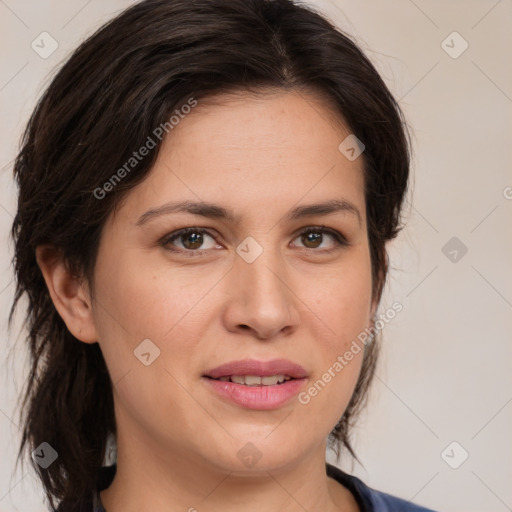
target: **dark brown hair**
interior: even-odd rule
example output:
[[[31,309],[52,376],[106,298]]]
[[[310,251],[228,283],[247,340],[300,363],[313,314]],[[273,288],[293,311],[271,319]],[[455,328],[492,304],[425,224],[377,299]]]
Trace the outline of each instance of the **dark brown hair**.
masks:
[[[311,90],[329,100],[334,112],[365,145],[363,157],[366,202],[374,297],[380,300],[389,267],[384,244],[395,237],[401,228],[401,211],[409,177],[410,143],[406,125],[399,106],[377,72],[356,44],[311,7],[287,0],[147,0],[131,6],[83,42],[61,68],[37,104],[24,133],[13,173],[20,192],[11,234],[15,245],[16,292],[9,318],[9,328],[19,299],[26,292],[28,299],[26,317],[31,367],[24,391],[20,414],[23,435],[18,457],[46,441],[58,452],[58,459],[45,470],[32,461],[43,484],[51,507],[60,502],[62,510],[71,510],[95,489],[99,470],[104,461],[107,436],[116,432],[111,381],[98,344],[85,344],[73,337],[55,308],[35,257],[36,246],[49,243],[60,251],[72,272],[86,280],[94,292],[93,276],[100,235],[107,218],[127,193],[149,175],[161,143],[101,198],[96,193],[161,124],[168,122],[171,115],[192,97],[197,101],[230,91]],[[361,372],[349,406],[329,437],[330,446],[337,451],[343,446],[355,457],[349,438],[349,429],[364,401],[375,367],[378,343],[367,344]]]

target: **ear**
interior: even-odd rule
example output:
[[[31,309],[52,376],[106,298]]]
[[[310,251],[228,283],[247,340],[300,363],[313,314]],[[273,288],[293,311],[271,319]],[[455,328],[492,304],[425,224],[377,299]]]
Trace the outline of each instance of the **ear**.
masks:
[[[59,249],[51,245],[46,244],[36,247],[36,260],[45,280],[50,295],[55,307],[72,335],[83,342],[91,344],[97,342],[97,335],[93,320],[92,303],[88,289],[86,284],[80,282],[79,278],[71,273]]]

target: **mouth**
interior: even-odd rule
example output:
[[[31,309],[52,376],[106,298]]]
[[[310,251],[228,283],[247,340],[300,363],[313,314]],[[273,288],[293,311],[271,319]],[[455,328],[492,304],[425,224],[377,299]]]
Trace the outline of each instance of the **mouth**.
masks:
[[[249,386],[269,386],[280,385],[286,382],[291,380],[295,380],[295,378],[288,375],[279,374],[275,375],[268,376],[246,375],[232,375],[224,376],[215,379],[208,376],[204,377],[224,382],[231,382],[242,385]]]
[[[205,383],[219,398],[231,404],[248,409],[261,410],[268,410],[277,409],[290,403],[305,386],[308,375],[304,368],[300,365],[284,359],[279,359],[268,361],[261,361],[246,359],[223,364],[208,371],[202,376]]]

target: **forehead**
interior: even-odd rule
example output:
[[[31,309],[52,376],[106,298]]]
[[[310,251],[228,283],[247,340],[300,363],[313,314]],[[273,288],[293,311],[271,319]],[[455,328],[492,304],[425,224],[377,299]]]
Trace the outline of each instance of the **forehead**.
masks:
[[[341,197],[358,204],[360,210],[364,210],[364,192],[363,159],[349,160],[339,151],[339,145],[351,132],[330,103],[311,93],[294,91],[276,91],[266,94],[235,93],[199,100],[197,106],[188,114],[184,116],[163,141],[157,161],[146,179],[128,194],[125,205],[131,213],[130,218],[135,223],[135,215],[147,207],[153,207],[170,200],[189,200],[228,204],[233,211],[247,210],[263,215],[263,209],[277,211],[278,207],[298,203],[303,198],[305,203]]]
[[[279,149],[292,148],[304,156],[306,150],[317,149],[310,155],[317,159],[319,150],[328,153],[339,146],[340,139],[350,134],[350,130],[341,115],[337,113],[334,104],[311,90],[272,90],[253,92],[237,91],[227,94],[222,94],[200,100],[194,110],[182,120],[177,128],[173,130],[164,142],[164,149],[171,147],[178,149],[183,145],[198,147],[203,143],[211,143],[227,152],[241,149],[257,151],[266,148],[277,153]],[[282,151],[289,158],[289,152]]]

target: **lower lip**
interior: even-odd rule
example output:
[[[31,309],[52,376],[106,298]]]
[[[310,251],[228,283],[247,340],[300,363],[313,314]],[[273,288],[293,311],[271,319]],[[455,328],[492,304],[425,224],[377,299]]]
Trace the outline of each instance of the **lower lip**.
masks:
[[[261,386],[249,386],[228,381],[222,381],[204,377],[203,378],[216,393],[234,403],[245,408],[259,410],[270,410],[279,408],[285,404],[298,394],[306,379],[305,378],[289,380],[277,385]]]

